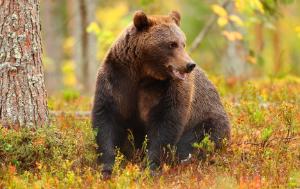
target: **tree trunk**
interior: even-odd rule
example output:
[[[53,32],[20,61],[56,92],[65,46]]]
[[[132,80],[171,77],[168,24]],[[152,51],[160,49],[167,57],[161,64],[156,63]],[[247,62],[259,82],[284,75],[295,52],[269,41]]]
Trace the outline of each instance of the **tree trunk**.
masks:
[[[88,42],[89,48],[89,52],[88,56],[89,60],[89,91],[88,89],[89,94],[93,94],[94,90],[95,90],[95,86],[97,75],[98,68],[99,64],[100,61],[97,58],[97,49],[98,51],[97,44],[97,36],[89,33],[88,35],[89,39],[89,44]],[[88,19],[88,24],[95,20],[96,18],[96,14],[95,16],[97,4],[98,2],[94,0],[89,0],[87,1]]]
[[[22,126],[33,127],[42,126],[48,123],[47,95],[45,90],[42,60],[41,30],[39,14],[39,0],[0,0],[0,124],[7,127],[17,127]]]
[[[48,94],[50,94],[61,89],[62,87],[62,74],[61,72],[63,56],[63,52],[62,48],[63,44],[63,31],[62,25],[63,25],[61,16],[58,12],[59,7],[61,7],[63,3],[56,1],[49,0],[41,1],[41,21],[43,24],[43,28],[42,37],[44,42],[43,45],[44,49],[44,54],[47,58],[47,62],[44,62],[45,68],[45,83]]]
[[[243,78],[248,75],[248,69],[245,58],[247,54],[246,51],[245,45],[242,41],[236,40],[234,41],[228,41],[228,45],[223,58],[222,63],[223,70],[224,70],[227,77],[232,78]],[[230,24],[229,23],[226,27],[227,32],[228,31],[235,31],[240,33],[244,33],[243,28],[238,26],[234,27]],[[229,2],[227,10],[229,14],[237,14],[234,9],[234,2]]]
[[[94,21],[96,9],[97,1],[93,0],[79,0],[77,1],[68,1],[68,7],[70,8],[69,13],[73,18],[69,28],[73,37],[74,37],[76,42],[74,48],[74,52],[73,56],[75,63],[76,71],[76,75],[79,81],[79,87],[84,93],[91,94],[94,90],[94,84],[96,80],[96,76],[98,64],[97,57],[97,40],[95,36],[88,33],[86,30],[90,22]]]
[[[255,25],[255,47],[256,47],[255,49],[257,54],[261,53],[263,51],[264,45],[264,38],[263,27],[263,23],[259,23]]]
[[[88,58],[89,50],[89,45],[88,34],[86,30],[88,25],[88,20],[87,9],[86,0],[79,0],[79,4],[80,6],[79,11],[80,9],[81,27],[81,40],[82,46],[81,44],[82,65],[81,70],[82,68],[82,82],[84,87],[84,91],[88,91],[89,89],[89,56]]]

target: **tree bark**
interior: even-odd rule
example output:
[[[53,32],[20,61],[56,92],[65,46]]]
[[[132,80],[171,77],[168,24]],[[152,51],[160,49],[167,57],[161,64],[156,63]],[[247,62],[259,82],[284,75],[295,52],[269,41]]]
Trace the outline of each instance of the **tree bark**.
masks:
[[[47,97],[44,82],[44,77],[42,61],[41,28],[39,14],[39,0],[0,0],[0,124],[7,127],[35,127],[42,126],[48,123]]]

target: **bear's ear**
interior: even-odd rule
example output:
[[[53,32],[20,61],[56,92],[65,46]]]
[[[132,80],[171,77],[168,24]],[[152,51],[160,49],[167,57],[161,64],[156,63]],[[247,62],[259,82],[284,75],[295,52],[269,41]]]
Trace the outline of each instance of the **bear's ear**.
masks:
[[[133,22],[135,27],[140,31],[146,29],[149,25],[149,21],[146,15],[143,11],[139,10],[140,11],[136,11],[134,15]]]
[[[175,22],[178,26],[180,26],[180,22],[181,18],[180,13],[177,11],[173,11],[175,10],[171,11],[171,13],[169,15]]]

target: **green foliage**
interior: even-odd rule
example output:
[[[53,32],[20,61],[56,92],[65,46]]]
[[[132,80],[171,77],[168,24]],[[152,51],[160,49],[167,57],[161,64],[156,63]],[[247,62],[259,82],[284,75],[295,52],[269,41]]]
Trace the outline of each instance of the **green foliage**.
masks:
[[[213,152],[214,150],[214,145],[213,141],[211,141],[209,136],[207,134],[202,140],[200,143],[194,143],[193,146],[194,147],[198,149],[203,150],[206,152]]]
[[[271,136],[273,132],[273,131],[272,127],[268,127],[264,128],[261,134],[261,140],[264,142],[266,142]]]
[[[154,0],[141,0],[140,3],[141,5],[145,7],[148,6],[154,2]]]
[[[10,164],[15,166],[21,172],[28,170],[41,169],[42,166],[60,167],[62,162],[69,161],[73,163],[80,163],[86,161],[93,161],[88,153],[86,156],[77,156],[84,153],[95,146],[92,139],[94,134],[89,130],[88,131],[84,130],[77,132],[78,128],[83,127],[83,122],[71,130],[63,130],[53,126],[41,128],[34,130],[27,128],[23,128],[17,131],[0,127],[0,156],[1,162],[8,165]]]
[[[110,46],[117,37],[122,30],[128,25],[129,21],[131,21],[126,18],[128,11],[128,4],[124,2],[115,2],[112,7],[99,7],[99,8],[96,13],[96,19],[95,21],[90,23],[87,29],[87,32],[95,35],[97,39],[98,45],[98,54],[97,54],[99,59],[103,59],[106,53]]]
[[[300,183],[300,171],[293,171],[295,172],[291,172],[291,176],[289,178],[288,182],[288,186],[291,188],[295,188],[299,187]]]
[[[64,90],[63,91],[63,96],[64,100],[68,102],[73,101],[79,98],[80,96],[80,95],[79,91],[70,89],[66,89]]]

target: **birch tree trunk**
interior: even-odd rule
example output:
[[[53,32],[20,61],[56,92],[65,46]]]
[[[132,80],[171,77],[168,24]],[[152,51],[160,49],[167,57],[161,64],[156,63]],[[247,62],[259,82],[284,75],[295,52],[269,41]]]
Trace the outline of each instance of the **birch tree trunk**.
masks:
[[[233,78],[240,77],[244,78],[248,76],[249,74],[249,68],[246,62],[245,58],[247,54],[246,49],[244,42],[237,40],[233,41],[228,41],[228,45],[224,56],[222,62],[222,66],[225,73],[227,77],[231,77]],[[236,31],[240,33],[244,33],[243,28],[238,26],[234,27],[230,24],[229,23],[226,27],[227,32],[228,31]],[[231,1],[228,5],[227,9],[228,13],[233,14],[237,14],[234,9],[234,2]]]
[[[0,0],[0,124],[7,127],[33,127],[42,126],[48,123],[47,95],[45,90],[42,60],[41,29],[39,15],[39,0]]]
[[[97,57],[97,40],[95,36],[88,33],[86,30],[88,26],[95,18],[95,16],[97,1],[93,0],[78,0],[76,1],[68,2],[68,4],[72,4],[68,7],[73,7],[71,11],[74,16],[74,20],[73,20],[71,32],[75,39],[76,43],[74,50],[74,58],[76,66],[76,74],[81,86],[80,88],[84,93],[91,94],[94,90],[94,84],[96,80],[96,76],[98,64]]]

